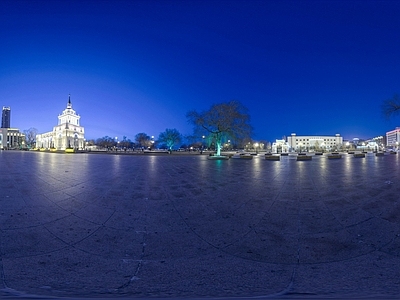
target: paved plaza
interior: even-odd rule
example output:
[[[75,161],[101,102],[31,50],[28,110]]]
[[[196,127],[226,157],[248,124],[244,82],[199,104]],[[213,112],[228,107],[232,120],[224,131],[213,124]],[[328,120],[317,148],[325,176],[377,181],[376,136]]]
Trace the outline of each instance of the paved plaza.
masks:
[[[34,152],[0,151],[0,227],[1,281],[0,298],[66,297],[71,298],[232,298],[237,297],[261,299],[276,298],[400,298],[400,155],[374,156],[371,152],[364,159],[345,154],[342,159],[331,160],[324,156],[315,157],[310,161],[297,161],[291,157],[282,157],[280,161],[267,161],[260,155],[251,160],[233,159],[222,161],[208,160],[206,155],[126,155],[100,154],[63,154]]]

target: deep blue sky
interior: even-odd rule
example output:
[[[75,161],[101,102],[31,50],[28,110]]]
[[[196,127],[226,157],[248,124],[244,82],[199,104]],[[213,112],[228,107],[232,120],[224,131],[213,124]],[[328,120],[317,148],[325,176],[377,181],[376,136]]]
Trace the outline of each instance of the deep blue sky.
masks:
[[[366,138],[382,135],[400,124],[400,117],[384,120],[380,109],[382,101],[400,92],[400,1],[9,1],[2,0],[0,4],[0,106],[11,106],[11,126],[23,129],[34,127],[41,132],[50,131],[57,122],[57,116],[65,108],[70,92],[73,107],[81,116],[81,124],[85,127],[87,139],[101,137],[106,135],[133,138],[139,131],[156,136],[167,128],[175,128],[185,135],[193,131],[186,119],[186,112],[192,109],[200,111],[207,109],[213,104],[235,99],[243,103],[249,110],[256,139],[273,140],[296,131],[298,135],[340,134],[346,138]]]

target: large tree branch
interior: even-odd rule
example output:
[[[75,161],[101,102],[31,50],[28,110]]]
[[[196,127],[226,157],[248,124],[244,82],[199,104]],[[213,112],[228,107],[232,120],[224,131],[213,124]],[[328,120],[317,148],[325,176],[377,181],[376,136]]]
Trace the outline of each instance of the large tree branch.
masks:
[[[400,111],[400,100],[398,95],[396,94],[390,99],[385,100],[382,106],[382,110],[383,114],[386,118],[390,118],[391,116],[399,113]]]

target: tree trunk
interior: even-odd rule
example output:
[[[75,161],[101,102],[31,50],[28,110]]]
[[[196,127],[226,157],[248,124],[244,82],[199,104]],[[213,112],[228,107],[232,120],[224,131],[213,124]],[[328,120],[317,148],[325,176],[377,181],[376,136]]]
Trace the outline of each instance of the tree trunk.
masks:
[[[220,156],[221,154],[221,142],[217,142],[217,154],[215,155]]]

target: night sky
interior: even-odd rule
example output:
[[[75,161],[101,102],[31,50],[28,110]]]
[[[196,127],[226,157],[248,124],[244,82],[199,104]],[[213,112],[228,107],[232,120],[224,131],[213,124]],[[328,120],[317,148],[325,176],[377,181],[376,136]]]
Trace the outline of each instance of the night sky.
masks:
[[[374,137],[400,126],[400,116],[387,120],[381,113],[381,103],[400,91],[400,1],[5,1],[0,1],[0,106],[11,106],[11,126],[23,130],[34,126],[41,133],[49,131],[57,124],[57,116],[65,109],[70,93],[73,107],[81,117],[81,125],[85,127],[86,140],[105,136],[134,138],[137,133],[142,132],[156,136],[167,128],[176,128],[184,135],[192,133],[192,126],[187,123],[186,113],[193,109],[201,111],[209,108],[212,104],[237,100],[249,109],[255,140],[275,140],[294,132],[300,135],[333,135],[339,132],[345,139]]]

